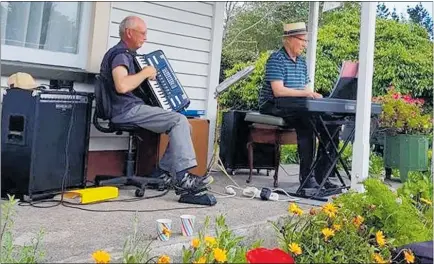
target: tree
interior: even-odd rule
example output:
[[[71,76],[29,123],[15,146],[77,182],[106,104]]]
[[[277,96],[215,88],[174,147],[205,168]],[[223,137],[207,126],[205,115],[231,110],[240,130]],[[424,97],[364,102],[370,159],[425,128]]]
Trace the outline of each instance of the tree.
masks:
[[[238,62],[244,62],[256,60],[260,53],[267,50],[276,49],[281,43],[281,37],[283,28],[283,24],[299,21],[307,22],[309,9],[308,2],[244,2],[239,10],[237,14],[227,26],[223,43],[223,48],[222,55],[228,65],[233,65]]]
[[[411,21],[422,26],[427,30],[429,35],[432,40],[433,32],[433,21],[427,10],[421,5],[423,4],[419,4],[414,7],[411,7],[407,6],[407,12]]]
[[[387,18],[390,16],[390,12],[389,10],[384,3],[379,4],[381,3],[377,4],[377,17],[386,19]]]

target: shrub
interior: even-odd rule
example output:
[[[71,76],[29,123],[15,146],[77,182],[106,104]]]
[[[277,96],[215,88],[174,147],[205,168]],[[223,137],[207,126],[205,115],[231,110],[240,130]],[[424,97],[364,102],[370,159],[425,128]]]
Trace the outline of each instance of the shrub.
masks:
[[[401,246],[409,243],[426,241],[432,239],[433,234],[432,227],[432,221],[428,218],[415,207],[409,197],[403,195],[399,195],[391,190],[383,183],[377,179],[369,178],[363,183],[367,192],[361,193],[357,193],[352,191],[340,196],[335,200],[335,204],[356,214],[363,216],[367,224],[372,227],[383,230],[385,235],[395,239],[394,246]],[[374,210],[366,210],[372,208]]]
[[[381,229],[372,228],[367,225],[363,217],[345,208],[340,208],[332,203],[328,203],[322,206],[322,210],[312,209],[308,214],[304,214],[296,204],[292,203],[289,207],[289,210],[292,215],[284,222],[283,226],[275,225],[275,229],[279,231],[280,235],[280,247],[284,250],[293,255],[296,263],[371,263],[378,259],[387,260],[391,259],[390,242],[388,237],[384,237]]]
[[[407,263],[414,263],[415,255],[409,250],[398,251],[397,247],[416,242],[428,241],[432,239],[432,202],[427,199],[419,199],[421,203],[412,203],[408,196],[395,194],[383,183],[376,179],[368,179],[363,183],[366,189],[365,193],[357,193],[353,191],[334,197],[334,201],[322,205],[320,209],[312,208],[307,214],[296,203],[291,203],[288,209],[291,215],[287,217],[280,223],[272,223],[279,236],[280,247],[294,257],[296,263],[370,263],[399,262],[403,256]],[[430,215],[422,213],[430,210]]]

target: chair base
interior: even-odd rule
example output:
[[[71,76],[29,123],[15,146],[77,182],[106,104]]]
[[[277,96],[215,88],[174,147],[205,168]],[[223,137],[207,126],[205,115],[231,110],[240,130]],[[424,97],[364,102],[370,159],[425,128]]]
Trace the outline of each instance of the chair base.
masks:
[[[128,176],[130,177],[125,176],[117,177],[105,175],[97,175],[95,178],[95,185],[98,186],[109,186],[107,185],[114,186],[112,185],[119,186],[134,186],[138,188],[136,191],[136,196],[140,197],[144,196],[144,192],[147,187],[151,189],[157,189],[160,191],[167,189],[167,182],[162,179],[154,178],[150,178],[135,176]]]

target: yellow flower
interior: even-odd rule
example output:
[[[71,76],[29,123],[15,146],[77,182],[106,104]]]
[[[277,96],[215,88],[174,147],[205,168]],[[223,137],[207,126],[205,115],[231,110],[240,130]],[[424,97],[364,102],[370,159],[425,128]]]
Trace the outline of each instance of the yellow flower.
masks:
[[[300,246],[296,243],[292,243],[288,245],[289,249],[289,251],[296,255],[298,255],[302,254],[302,250]]]
[[[339,224],[333,224],[332,229],[335,231],[339,231],[341,229],[341,225]]]
[[[165,264],[170,263],[170,257],[166,255],[161,255],[163,256],[160,256],[157,262],[159,264]]]
[[[200,240],[198,238],[194,238],[192,241],[192,247],[194,248],[198,248],[200,245]]]
[[[428,205],[432,205],[432,201],[428,200],[430,199],[420,198],[420,201]]]
[[[219,248],[215,248],[217,249],[213,249],[215,250],[213,251],[215,260],[219,262],[223,262],[227,261],[226,250],[223,250]]]
[[[206,257],[202,257],[204,256],[200,257],[196,262],[192,262],[195,264],[202,264],[206,263],[207,260]]]
[[[100,250],[96,250],[92,255],[93,258],[96,263],[109,263],[110,261],[110,254],[108,252]]]
[[[362,223],[363,223],[364,219],[362,216],[359,215],[355,217],[354,216],[353,221],[354,224],[358,229]]]
[[[377,233],[376,231],[376,241],[379,246],[382,247],[386,244],[386,241],[382,231],[378,231]]]
[[[382,257],[380,254],[376,253],[374,254],[373,255],[373,259],[375,262],[376,263],[386,263],[386,262]]]
[[[322,206],[322,210],[328,217],[333,218],[336,216],[337,210],[337,209],[333,203],[327,203]]]
[[[211,246],[210,247],[216,244],[216,239],[213,237],[208,236],[206,237],[205,238],[205,239],[207,246]]]
[[[325,239],[326,242],[330,236],[331,237],[335,235],[334,230],[333,230],[329,228],[325,228],[323,229],[322,230],[322,234],[324,235]]]
[[[407,263],[414,263],[415,259],[415,257],[412,252],[411,250],[405,250],[404,253],[404,257]]]
[[[299,216],[303,214],[303,210],[300,207],[299,208],[297,204],[293,203],[291,203],[288,210],[290,210],[288,211],[296,215],[300,215]]]

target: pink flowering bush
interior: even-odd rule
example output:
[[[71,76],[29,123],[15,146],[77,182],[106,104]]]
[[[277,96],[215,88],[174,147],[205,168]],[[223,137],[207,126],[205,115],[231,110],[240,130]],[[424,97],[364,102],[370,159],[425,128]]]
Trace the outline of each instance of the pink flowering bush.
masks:
[[[423,99],[414,98],[407,94],[403,95],[391,88],[384,96],[377,97],[372,101],[381,103],[384,108],[380,117],[380,126],[385,129],[386,129],[389,134],[423,134],[425,135],[431,133],[433,126],[432,114],[424,114],[422,107],[425,103]]]

